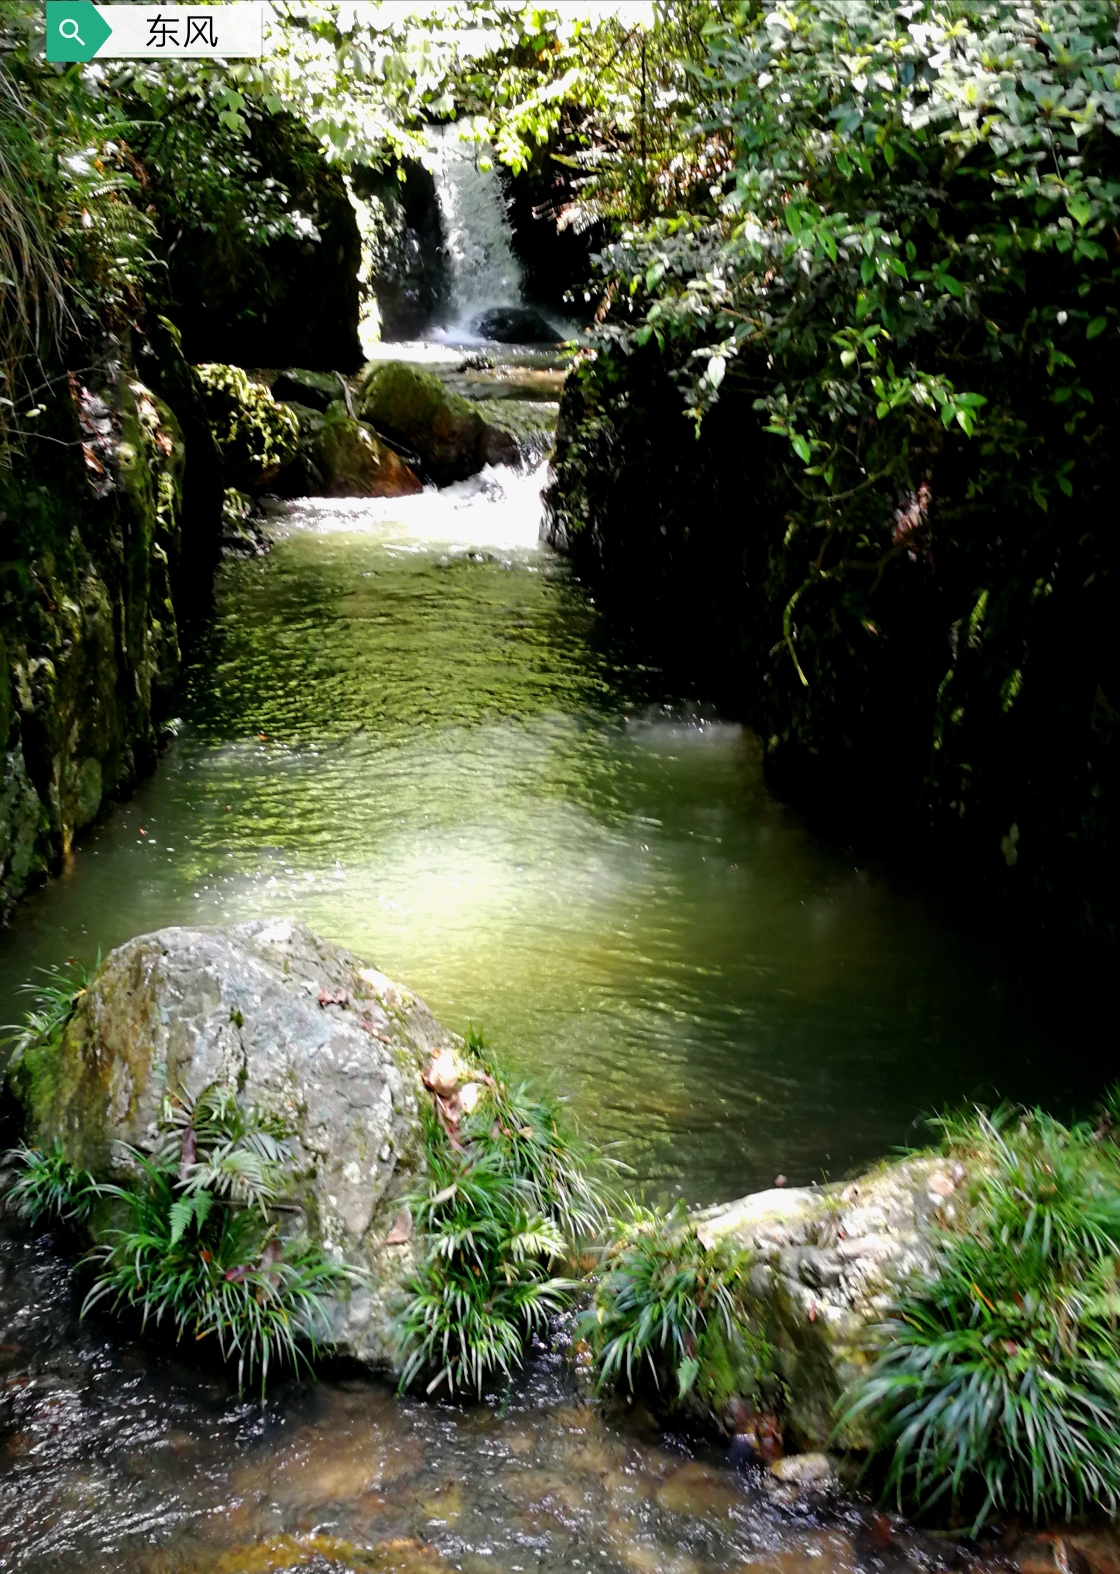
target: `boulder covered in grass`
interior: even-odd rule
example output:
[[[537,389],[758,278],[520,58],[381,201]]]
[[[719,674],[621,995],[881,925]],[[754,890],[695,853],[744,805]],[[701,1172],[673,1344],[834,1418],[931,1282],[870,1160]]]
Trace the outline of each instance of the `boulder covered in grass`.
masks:
[[[282,1238],[311,1242],[328,1260],[349,1265],[364,1275],[348,1296],[329,1307],[332,1340],[342,1352],[376,1365],[392,1364],[391,1306],[416,1264],[411,1222],[401,1199],[425,1180],[427,1168],[421,1101],[431,1098],[421,1080],[426,1067],[459,1054],[462,1042],[439,1026],[421,1001],[347,951],[317,939],[300,923],[272,919],[220,929],[171,928],[135,938],[112,952],[91,980],[64,1026],[23,1044],[9,1072],[10,1085],[26,1111],[28,1142],[46,1152],[60,1142],[71,1165],[101,1181],[129,1185],[136,1172],[135,1154],[157,1150],[169,1100],[192,1101],[215,1084],[236,1090],[238,1101],[271,1121],[290,1152],[278,1213]]]

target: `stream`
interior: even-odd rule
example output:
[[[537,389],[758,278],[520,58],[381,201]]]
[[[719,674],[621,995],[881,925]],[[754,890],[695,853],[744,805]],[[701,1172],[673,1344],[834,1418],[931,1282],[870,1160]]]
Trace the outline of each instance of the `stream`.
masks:
[[[608,631],[562,561],[538,543],[542,474],[504,470],[406,501],[304,500],[273,507],[271,552],[223,565],[212,628],[183,692],[181,726],[154,775],[92,831],[63,874],[26,900],[0,942],[0,1020],[13,1021],[38,967],[95,956],[142,930],[291,913],[413,987],[451,1029],[479,1026],[515,1068],[561,1093],[591,1139],[631,1166],[631,1184],[650,1198],[711,1204],[786,1177],[792,1185],[838,1175],[919,1137],[915,1115],[967,1096],[1063,1094],[1077,1068],[1055,1062],[1053,1036],[992,945],[960,931],[906,884],[817,839],[767,789],[753,736],[688,695],[674,695]],[[394,1398],[382,1384],[352,1371],[240,1398],[225,1377],[95,1320],[79,1324],[77,1275],[59,1244],[5,1224],[0,1249],[0,1569],[60,1574],[248,1574],[255,1569],[596,1570],[656,1574],[945,1568],[947,1552],[859,1507],[788,1505],[721,1455],[591,1406],[558,1354],[539,1348],[513,1392],[464,1408]]]

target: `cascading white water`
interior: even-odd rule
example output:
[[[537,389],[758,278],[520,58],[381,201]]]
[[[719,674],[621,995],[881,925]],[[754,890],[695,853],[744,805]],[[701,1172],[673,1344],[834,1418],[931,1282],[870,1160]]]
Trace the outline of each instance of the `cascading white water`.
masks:
[[[471,324],[486,308],[522,304],[522,269],[512,247],[512,231],[497,169],[481,167],[489,151],[474,141],[462,139],[457,124],[434,127],[429,134],[434,157],[433,174],[444,227],[446,252],[451,276],[451,313],[455,326],[469,330]]]

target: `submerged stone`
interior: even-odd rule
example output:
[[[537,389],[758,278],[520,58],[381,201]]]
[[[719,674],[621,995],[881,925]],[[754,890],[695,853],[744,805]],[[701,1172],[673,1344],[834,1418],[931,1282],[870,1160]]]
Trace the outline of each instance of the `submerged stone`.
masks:
[[[500,343],[519,344],[556,344],[562,342],[563,337],[542,314],[534,308],[517,306],[501,306],[488,309],[472,325],[472,332],[480,336]]]
[[[167,929],[135,938],[111,953],[93,979],[61,1036],[15,1057],[9,1081],[27,1114],[29,1140],[45,1148],[59,1138],[74,1166],[126,1185],[133,1170],[128,1148],[149,1150],[156,1141],[164,1096],[179,1091],[195,1096],[214,1081],[236,1086],[243,1101],[278,1118],[294,1141],[283,1234],[310,1238],[328,1257],[367,1272],[369,1281],[331,1308],[332,1335],[340,1352],[381,1367],[393,1365],[389,1306],[415,1263],[412,1240],[388,1243],[402,1200],[425,1174],[420,1072],[440,1052],[460,1046],[416,997],[341,948],[319,941],[300,923],[273,919],[218,929]]]

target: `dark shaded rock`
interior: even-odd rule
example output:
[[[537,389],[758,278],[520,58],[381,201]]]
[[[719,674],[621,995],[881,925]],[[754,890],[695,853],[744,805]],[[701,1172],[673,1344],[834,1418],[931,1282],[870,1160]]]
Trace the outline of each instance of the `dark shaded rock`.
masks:
[[[351,185],[362,246],[361,289],[363,318],[377,316],[381,339],[392,341],[420,337],[448,300],[449,280],[443,249],[444,239],[433,175],[416,160],[401,160],[378,172],[360,165],[351,172]]]
[[[280,402],[296,403],[316,411],[325,412],[331,403],[340,398],[341,390],[340,380],[335,373],[310,371],[301,369],[289,369],[279,374],[271,384],[271,392],[274,399]]]
[[[556,344],[562,342],[562,335],[534,308],[515,306],[500,306],[488,309],[472,325],[472,332],[495,342],[517,344]]]
[[[36,436],[11,469],[0,468],[0,911],[69,850],[74,836],[155,762],[162,725],[176,701],[181,662],[180,627],[193,595],[207,587],[221,532],[221,468],[201,412],[201,396],[170,329],[135,338],[148,381],[139,377],[131,346],[109,339],[94,366],[53,380]],[[154,389],[157,382],[185,411],[184,421]]]
[[[258,227],[245,224],[239,206],[224,196],[209,199],[200,183],[193,186],[194,199],[188,209],[169,186],[172,176],[157,159],[147,163],[148,195],[163,231],[171,315],[182,330],[184,350],[191,362],[220,362],[248,366],[288,365],[353,371],[362,361],[358,337],[361,237],[341,169],[325,160],[318,139],[293,116],[263,112],[258,105],[247,105],[244,153],[252,202],[275,207],[274,239],[261,246]],[[212,122],[215,146],[228,134],[216,122],[217,111],[202,105],[193,111],[204,128]],[[274,193],[287,193],[282,204]]]

